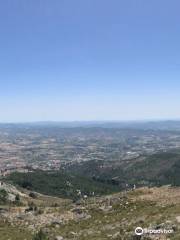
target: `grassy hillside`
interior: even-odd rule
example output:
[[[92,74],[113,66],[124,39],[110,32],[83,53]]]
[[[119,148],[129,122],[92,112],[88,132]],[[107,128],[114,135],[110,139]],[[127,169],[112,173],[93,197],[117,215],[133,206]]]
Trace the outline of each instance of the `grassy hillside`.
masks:
[[[7,223],[0,224],[0,240],[5,240],[9,239],[14,240],[29,240],[42,239],[55,240],[58,235],[59,239],[70,240],[74,239],[83,240],[87,239],[92,240],[107,240],[111,239],[120,240],[137,240],[141,239],[146,240],[154,239],[165,240],[176,240],[180,239],[180,188],[160,187],[162,188],[143,188],[128,192],[129,193],[119,193],[108,196],[108,202],[106,197],[88,199],[84,205],[83,201],[79,206],[70,204],[70,210],[74,215],[74,219],[60,223],[51,221],[51,214],[44,212],[39,216],[34,213],[30,214],[36,218],[48,219],[47,225],[42,223],[41,230],[42,234],[36,234],[33,236],[47,236],[43,238],[33,238],[30,232],[26,231],[31,224],[37,228],[39,225],[39,221],[34,221],[34,218],[28,220],[28,225],[25,225],[25,221],[22,221],[21,229],[14,221],[12,225]],[[136,238],[134,231],[137,226],[144,228],[155,229],[169,229],[174,231],[170,234],[152,235],[144,234],[142,238]],[[51,208],[51,211],[60,218],[65,212],[58,212],[58,208]],[[24,217],[24,213],[19,216]]]
[[[32,240],[32,236],[33,237],[31,233],[25,229],[24,228],[20,228],[16,226],[12,226],[12,225],[8,223],[4,223],[3,221],[0,221],[0,240],[9,240],[7,239],[16,240]]]

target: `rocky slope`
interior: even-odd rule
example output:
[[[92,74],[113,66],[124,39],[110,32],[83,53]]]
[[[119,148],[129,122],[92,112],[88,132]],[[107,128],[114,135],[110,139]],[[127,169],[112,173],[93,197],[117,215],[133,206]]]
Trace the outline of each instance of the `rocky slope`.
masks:
[[[0,207],[0,240],[31,240],[38,231],[42,230],[49,240],[70,240],[75,239],[82,240],[87,239],[91,240],[122,239],[126,240],[151,239],[167,240],[168,239],[176,240],[180,239],[180,188],[174,188],[167,186],[156,188],[142,188],[127,192],[123,192],[107,196],[82,199],[75,203],[69,200],[51,197],[35,193],[33,196],[29,191],[23,192],[10,185],[5,184],[0,187],[5,189],[11,197],[11,201],[7,204]],[[136,226],[144,229],[144,232],[150,230],[156,231],[156,234],[144,234],[138,237],[135,233]],[[20,195],[20,202],[17,206],[12,197],[12,196]],[[164,233],[161,231],[167,231]]]

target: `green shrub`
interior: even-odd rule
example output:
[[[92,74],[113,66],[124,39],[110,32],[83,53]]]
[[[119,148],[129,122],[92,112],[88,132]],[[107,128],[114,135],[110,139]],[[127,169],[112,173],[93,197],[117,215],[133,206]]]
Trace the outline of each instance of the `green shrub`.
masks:
[[[39,232],[34,235],[33,240],[48,240],[48,238],[45,233],[41,230]]]

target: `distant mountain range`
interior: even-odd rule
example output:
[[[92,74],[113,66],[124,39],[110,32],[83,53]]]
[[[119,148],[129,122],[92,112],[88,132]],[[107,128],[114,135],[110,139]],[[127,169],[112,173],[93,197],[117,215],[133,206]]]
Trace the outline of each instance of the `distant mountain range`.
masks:
[[[54,127],[69,128],[80,127],[89,128],[93,127],[110,128],[117,128],[138,129],[149,130],[147,129],[160,130],[180,130],[180,120],[163,120],[161,121],[71,121],[67,122],[49,121],[39,122],[19,123],[0,123],[0,128],[10,128],[15,127],[19,128],[23,127],[50,127],[48,126]]]

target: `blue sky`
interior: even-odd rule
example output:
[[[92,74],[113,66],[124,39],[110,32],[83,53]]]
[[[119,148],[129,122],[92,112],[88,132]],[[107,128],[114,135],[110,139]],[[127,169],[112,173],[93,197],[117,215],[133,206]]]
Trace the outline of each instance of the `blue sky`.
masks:
[[[180,119],[180,102],[180,17],[179,13],[180,5],[179,0],[153,0],[149,1],[139,0],[54,0],[33,0],[29,1],[19,0],[0,1],[0,122],[45,121],[52,120],[56,121],[91,120],[122,120],[157,119]]]

